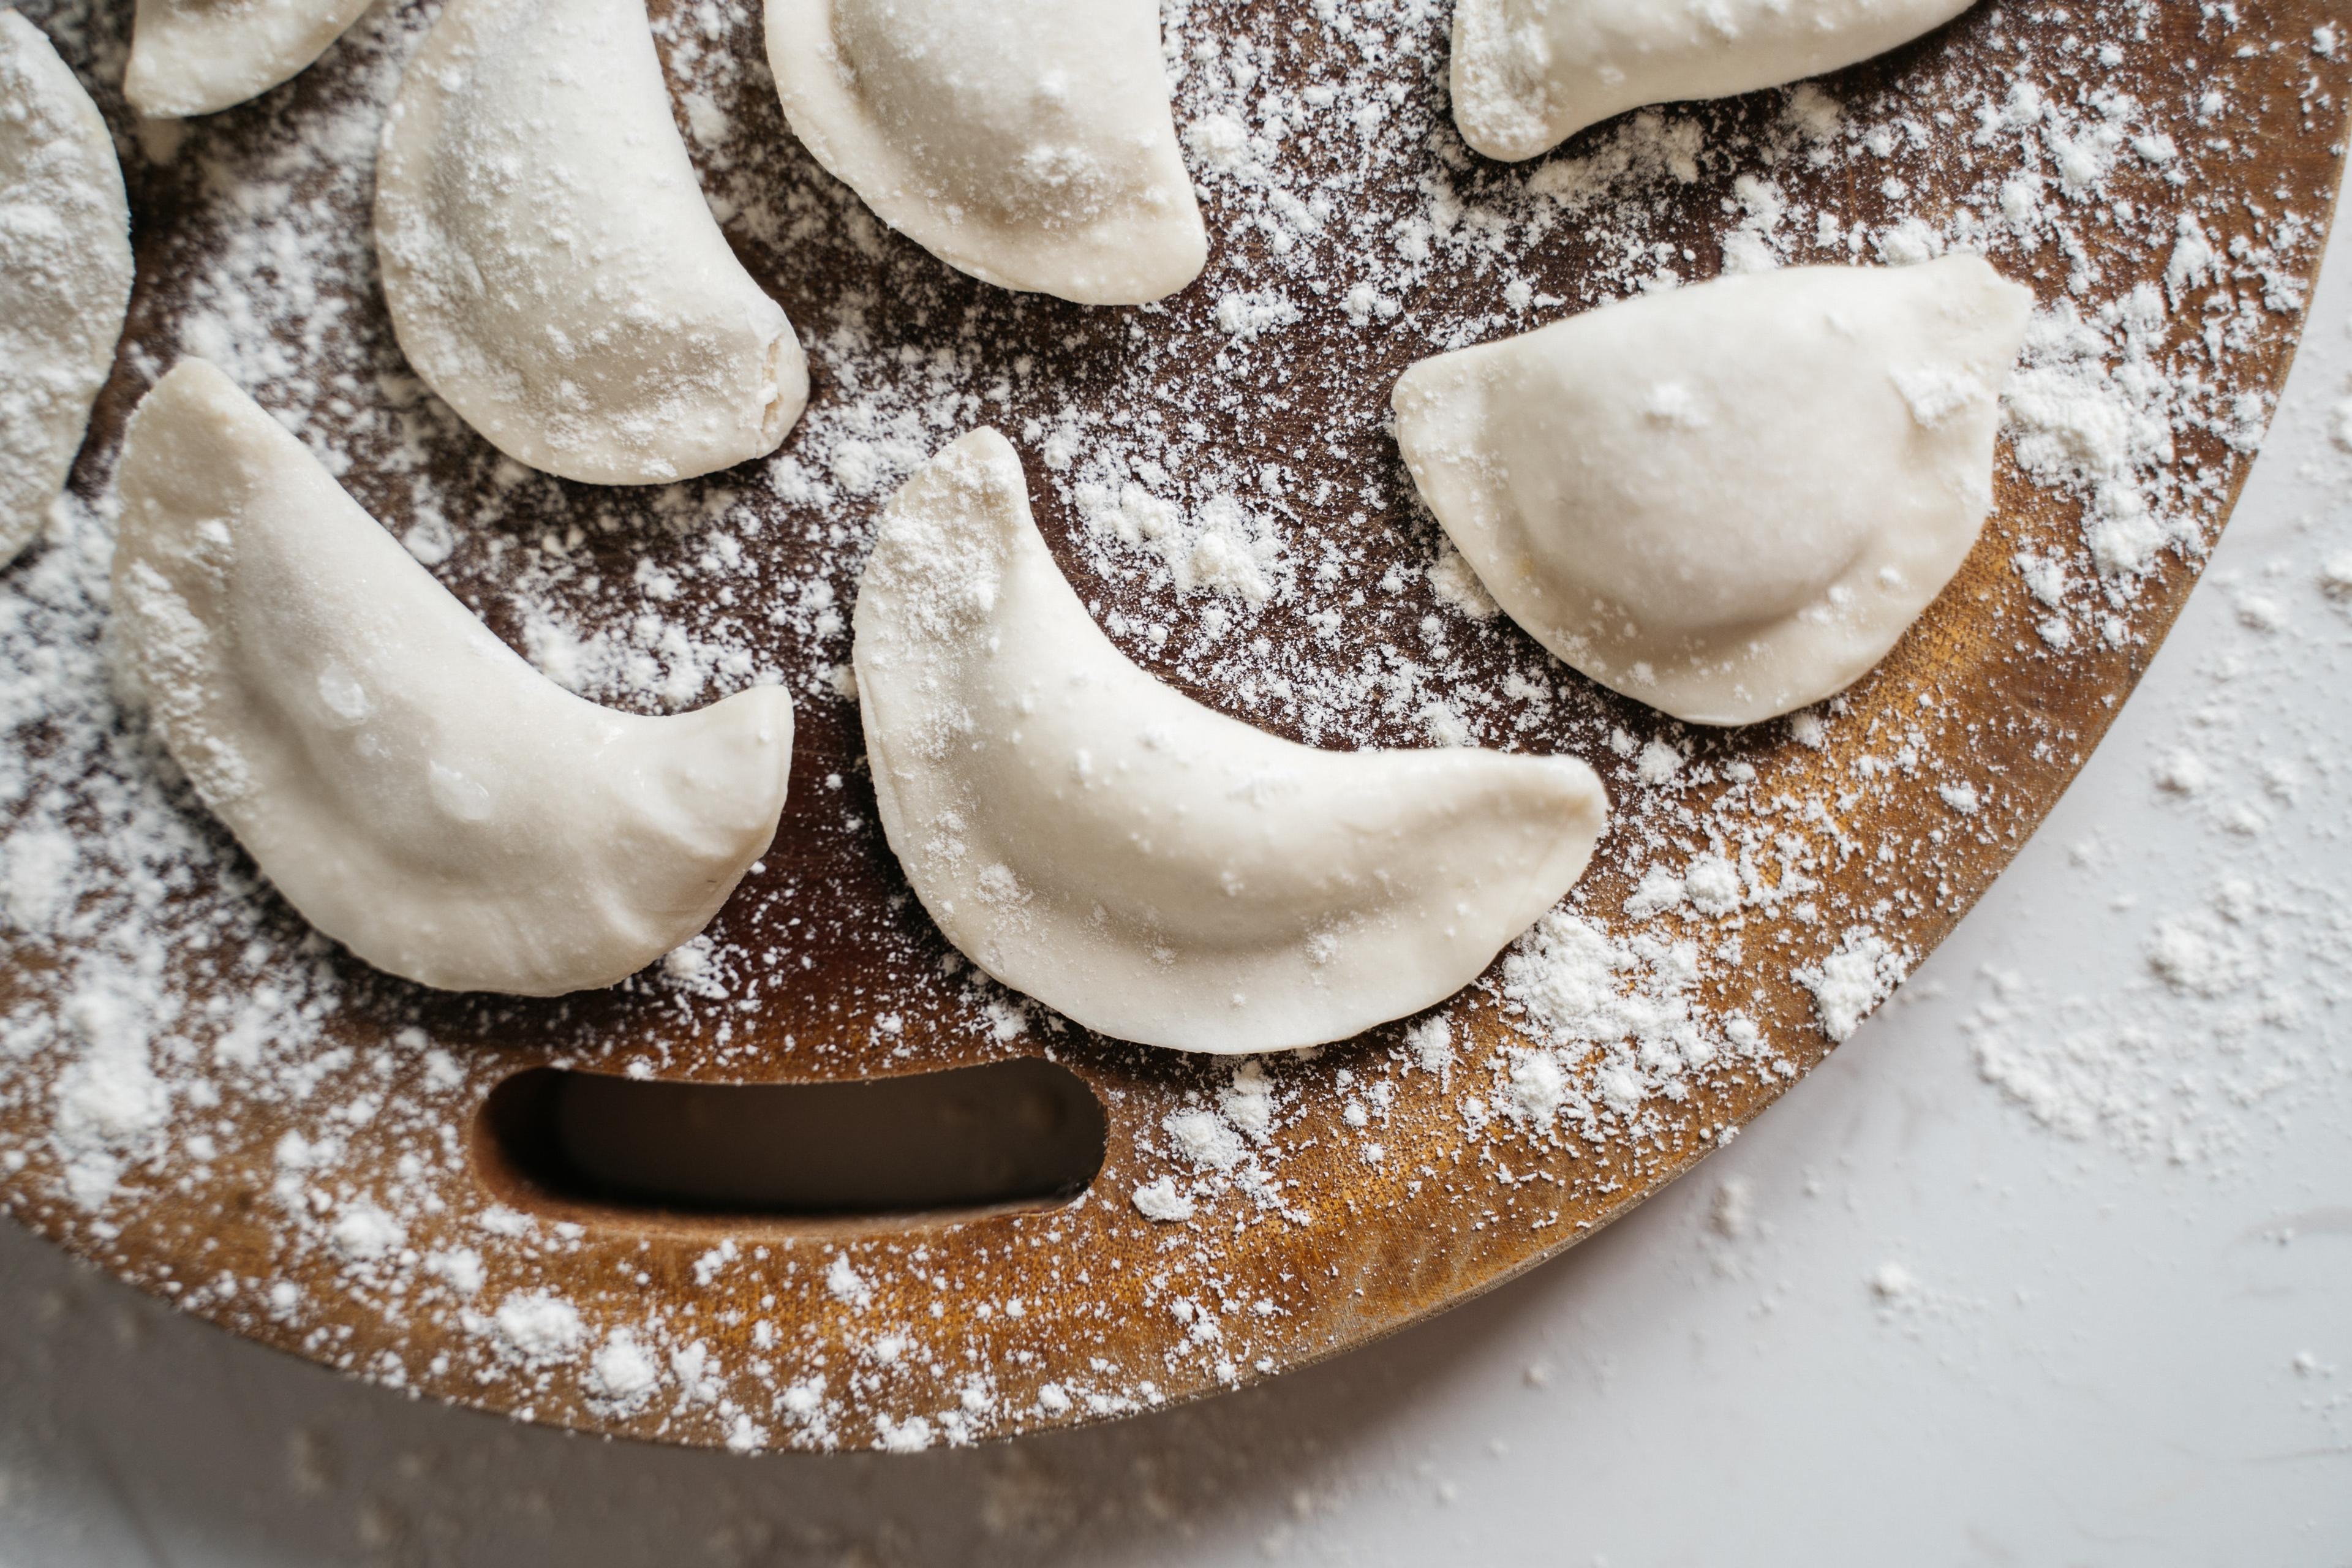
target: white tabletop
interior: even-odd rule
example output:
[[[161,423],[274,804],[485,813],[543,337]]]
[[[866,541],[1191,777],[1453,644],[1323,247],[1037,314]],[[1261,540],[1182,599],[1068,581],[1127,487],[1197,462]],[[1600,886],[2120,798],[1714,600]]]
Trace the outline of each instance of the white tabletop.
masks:
[[[2141,690],[2040,836],[1892,1005],[1722,1155],[1577,1253],[1428,1326],[1316,1371],[1187,1410],[1076,1435],[918,1458],[746,1458],[604,1444],[420,1405],[245,1344],[80,1268],[15,1228],[0,1225],[0,1568],[376,1562],[482,1564],[1346,1563],[2346,1564],[2352,1557],[2352,1048],[2336,1003],[2352,985],[2352,847],[2342,829],[2352,752],[2352,237],[2339,236],[2289,391],[2228,539]]]

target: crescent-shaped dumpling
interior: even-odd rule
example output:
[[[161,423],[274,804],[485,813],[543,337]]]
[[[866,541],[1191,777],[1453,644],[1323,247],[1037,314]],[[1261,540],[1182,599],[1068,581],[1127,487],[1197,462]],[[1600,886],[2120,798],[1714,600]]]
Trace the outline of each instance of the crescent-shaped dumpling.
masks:
[[[0,565],[14,558],[40,531],[83,441],[94,400],[112,368],[134,275],[125,190],[110,131],[85,90],[40,31],[14,10],[0,10]]]
[[[774,451],[807,402],[804,353],[783,311],[743,270],[709,211],[674,121],[642,0],[451,0],[406,69],[385,126],[378,170],[375,232],[387,303],[400,344],[420,376],[474,427],[515,460],[567,479],[609,484],[661,483],[720,469]]]
[[[1535,156],[1591,124],[1642,105],[1728,96],[1797,80],[1859,62],[1932,30],[1969,8],[1974,0],[1457,0],[1452,30],[1451,93],[1457,127],[1473,148],[1491,157],[1513,161]]]
[[[1731,277],[1611,305],[1508,340],[1437,356],[1411,367],[1393,390],[1399,442],[1421,494],[1498,604],[1558,657],[1596,680],[1687,721],[1731,726],[1781,714],[1837,692],[1876,664],[1960,567],[1989,513],[2000,391],[2021,344],[2033,296],[1977,257],[1952,257],[1906,268],[1808,268]]]
[[[124,81],[125,96],[143,116],[178,118],[211,113],[247,100],[297,75],[312,63],[365,12],[370,0],[137,0],[131,49]]]
[[[655,718],[617,713],[564,692],[501,643],[347,496],[301,444],[208,363],[188,360],[163,377],[133,414],[119,474],[123,507],[112,574],[119,647],[163,739],[207,805],[231,828],[271,881],[312,924],[376,967],[439,988],[549,995],[616,983],[697,933],[772,840],[785,795],[793,710],[781,688],[755,688],[691,714]]]
[[[1032,521],[1020,461],[1003,436],[983,428],[953,444],[910,479],[887,509],[855,608],[855,669],[880,820],[919,897],[955,946],[989,973],[1107,1036],[1212,1054],[1257,1052],[1337,1040],[1441,1001],[1469,981],[1576,882],[1606,821],[1606,795],[1581,762],[1473,750],[1330,752],[1284,741],[1194,702],[1130,664],[1103,635],[1061,574]]]
[[[1144,303],[1178,291],[1198,276],[1207,259],[1206,234],[1175,136],[1155,0],[766,0],[767,52],[790,125],[815,157],[885,220],[952,266],[991,283],[1091,304]]]

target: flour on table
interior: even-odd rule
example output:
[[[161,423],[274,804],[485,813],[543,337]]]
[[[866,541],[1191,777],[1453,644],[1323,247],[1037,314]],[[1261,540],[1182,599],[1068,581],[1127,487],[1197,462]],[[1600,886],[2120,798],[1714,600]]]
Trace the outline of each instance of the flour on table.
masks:
[[[1083,395],[995,349],[993,306],[806,167],[772,112],[751,7],[714,0],[657,24],[711,211],[755,278],[823,246],[871,269],[872,286],[795,307],[818,395],[766,462],[650,490],[567,491],[485,446],[417,382],[373,307],[366,213],[383,110],[427,18],[379,6],[322,68],[336,82],[137,142],[135,180],[187,180],[197,242],[163,247],[174,289],[126,363],[133,393],[187,352],[215,359],[493,630],[574,691],[635,714],[669,714],[772,682],[815,715],[848,713],[849,619],[882,499],[963,431],[994,424],[1024,447],[1041,524],[1104,635],[1150,673],[1295,740],[1331,747],[1426,745],[1433,729],[1475,745],[1604,758],[1627,783],[1601,854],[1638,910],[1566,900],[1459,996],[1344,1050],[1181,1068],[1192,1095],[1096,1202],[1157,1249],[1149,1317],[1167,1368],[972,1366],[951,1332],[891,1304],[938,1270],[900,1243],[854,1238],[741,1255],[669,1310],[635,1293],[619,1318],[555,1285],[586,1244],[559,1225],[500,1208],[462,1224],[437,1214],[452,1132],[490,1084],[480,1059],[415,1003],[331,955],[260,880],[116,692],[105,644],[116,451],[101,442],[0,592],[0,911],[10,942],[58,968],[0,1019],[0,1100],[38,1127],[0,1165],[94,1257],[157,1195],[236,1158],[263,1173],[285,1254],[223,1279],[174,1280],[192,1310],[271,1332],[386,1384],[463,1375],[537,1402],[578,1395],[694,1441],[831,1447],[975,1443],[1029,1420],[1150,1410],[1177,1375],[1240,1384],[1275,1366],[1273,1334],[1320,1284],[1228,1289],[1228,1238],[1248,1227],[1323,1224],[1299,1152],[1333,1143],[1369,1181],[1451,1181],[1503,1225],[1556,1237],[1548,1168],[1592,1184],[1643,1181],[1676,1100],[1787,1079],[1823,1037],[1848,1036],[1902,971],[1864,888],[1883,846],[1850,829],[1856,804],[1902,801],[1948,838],[2002,829],[2002,783],[1938,751],[1933,717],[1872,721],[1826,702],[1787,723],[1808,769],[1853,742],[1852,775],[1816,784],[1657,720],[1599,711],[1577,679],[1488,612],[1410,496],[1380,412],[1395,366],[1728,269],[1927,261],[1959,252],[2045,272],[2000,443],[2052,524],[2002,552],[2020,656],[2060,671],[2131,642],[2133,596],[2200,556],[2223,513],[2225,467],[2189,457],[2250,447],[2269,411],[2235,393],[2251,353],[2296,312],[2315,215],[2220,207],[2200,194],[2244,106],[2210,104],[2211,137],[2168,145],[2094,59],[2145,42],[2010,19],[1999,79],[1953,88],[1948,125],[1905,95],[1798,89],[1717,115],[1676,105],[1635,112],[1545,163],[1504,170],[1471,162],[1445,126],[1445,5],[1312,4],[1235,28],[1185,0],[1163,7],[1165,65],[1213,245],[1197,289],[1146,311],[1057,314],[1102,371]],[[2296,952],[2347,962],[2327,904],[2273,859],[2257,875],[2127,922],[2143,976],[2127,1003],[1991,993],[1970,1040],[1988,1088],[2050,1133],[2222,1170],[2257,1136],[2240,1107],[2329,1091],[2331,1065],[2282,1056],[2271,1019],[2329,1003],[2281,979]],[[1067,1027],[817,885],[759,892],[751,930],[634,978],[621,993],[719,1038],[730,1013],[788,988],[824,943],[864,943],[923,1005],[987,1038],[1074,1049]],[[2187,831],[2286,857],[2335,764],[2323,735],[2278,754],[2231,727],[2224,693],[2212,721],[2166,742],[2202,761],[2203,784],[2168,793]],[[39,0],[32,13],[114,116],[125,17],[73,0]],[[2281,608],[2289,636],[2336,625],[2352,567],[2319,549],[2289,577],[2239,585]],[[450,1367],[346,1352],[330,1336],[341,1311],[437,1326]],[[876,833],[855,767],[826,765],[809,784],[820,831]],[[780,1299],[722,1333],[700,1309],[758,1268]],[[1814,987],[1784,1019],[1752,1008],[1742,976],[1804,973]],[[1309,373],[1288,350],[1300,328],[1328,322],[1365,349]],[[950,1279],[969,1312],[1041,1321],[1040,1298]],[[261,1107],[298,1135],[281,1149],[231,1146],[229,1106]],[[1939,195],[1866,219],[1842,197],[1932,174]],[[853,1351],[814,1363],[784,1307],[827,1313]],[[1566,236],[1591,237],[1595,262],[1569,287],[1538,265]],[[385,1022],[379,1047],[354,1052],[323,1025],[363,1008]],[[920,1405],[877,1390],[932,1363],[954,1369]],[[352,1152],[373,1140],[392,1164],[364,1195]],[[1937,416],[1953,388],[1916,381],[1905,416]],[[2218,10],[2202,22],[2217,52],[2255,26]],[[651,1046],[598,1064],[646,1077],[663,1065]],[[901,341],[892,301],[924,311],[922,341]]]

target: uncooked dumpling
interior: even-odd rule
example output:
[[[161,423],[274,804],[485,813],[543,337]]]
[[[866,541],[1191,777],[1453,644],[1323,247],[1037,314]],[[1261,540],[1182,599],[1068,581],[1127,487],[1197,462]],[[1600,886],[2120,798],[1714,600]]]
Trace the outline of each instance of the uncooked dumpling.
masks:
[[[988,282],[1092,304],[1143,303],[1180,290],[1198,275],[1206,260],[1206,236],[1176,139],[1161,55],[1157,0],[767,0],[768,53],[790,125],[816,158],[883,218],[950,264]]]
[[[676,127],[641,0],[451,0],[406,70],[384,131],[374,223],[386,297],[398,341],[420,376],[474,427],[517,461],[569,479],[609,484],[661,483],[723,468],[774,451],[806,404],[804,354],[782,310],[743,270],[710,214]]]
[[[114,615],[127,668],[173,757],[281,892],[312,924],[376,967],[440,988],[551,995],[618,982],[699,931],[772,840],[785,795],[793,710],[781,688],[755,688],[691,714],[657,718],[620,714],[568,694],[510,651],[346,495],[300,443],[209,364],[190,360],[160,381],[132,417],[119,473],[123,506],[114,567]]]
[[[982,429],[955,443],[910,479],[887,510],[855,609],[855,670],[881,822],[918,895],[952,942],[984,971],[1103,1034],[1157,1046],[1214,1053],[1259,1052],[1336,1040],[1441,1001],[1467,983],[1577,880],[1606,821],[1604,790],[1581,762],[1471,750],[1336,752],[1293,744],[1195,703],[1130,664],[1101,633],[1057,569],[1032,521],[1018,457],[1000,434]]]
[[[1601,683],[1693,723],[1741,724],[1786,712],[1834,693],[1874,667],[1960,566],[1989,512],[2000,391],[2021,343],[2032,296],[1975,257],[1954,257],[1905,268],[1806,268],[1734,277],[1611,305],[1513,339],[1442,355],[1412,366],[1393,391],[1399,443],[1422,495],[1497,603],[1559,658]]]
[[[243,102],[290,79],[312,63],[366,11],[369,0],[138,0],[124,90],[132,107],[149,117],[175,118],[210,113]]]
[[[1453,32],[1451,89],[1456,124],[1471,146],[1493,158],[1514,160],[1535,156],[1590,125],[1641,105],[1733,95],[1796,80],[1864,60],[1929,31],[1969,8],[1973,0],[1457,0]]]
[[[0,566],[15,557],[41,530],[84,438],[93,402],[111,370],[134,272],[123,182],[109,130],[82,87],[40,31],[13,10],[0,10]]]

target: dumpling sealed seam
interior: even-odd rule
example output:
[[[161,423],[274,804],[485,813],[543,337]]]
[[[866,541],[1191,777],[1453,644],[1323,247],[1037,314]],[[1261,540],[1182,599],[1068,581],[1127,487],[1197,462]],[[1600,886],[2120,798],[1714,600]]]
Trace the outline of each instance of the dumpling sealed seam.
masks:
[[[420,376],[468,423],[515,460],[567,479],[614,485],[667,482],[723,468],[774,451],[803,409],[809,391],[803,353],[784,312],[744,271],[709,211],[677,128],[641,0],[451,0],[405,71],[383,135],[374,226],[387,305],[399,342]]]
[[[563,691],[498,639],[341,490],[297,439],[208,363],[189,360],[163,378],[132,416],[119,474],[123,508],[112,575],[117,642],[160,736],[204,799],[304,918],[377,968],[439,988],[549,995],[616,983],[696,935],[772,840],[786,791],[793,710],[781,688],[755,688],[691,714],[656,718],[614,712]]]
[[[85,89],[40,31],[14,10],[0,10],[0,566],[15,557],[41,531],[84,440],[94,402],[111,371],[134,277],[125,190],[110,132]]]
[[[1513,161],[1536,156],[1588,126],[1643,105],[1729,96],[1798,80],[1867,59],[1936,28],[1968,9],[1974,0],[1456,0],[1449,82],[1456,124],[1470,146],[1491,157]]]
[[[1607,306],[1509,340],[1441,355],[1411,367],[1393,390],[1399,444],[1422,496],[1498,605],[1561,659],[1604,685],[1691,722],[1738,725],[1788,712],[1839,691],[1875,665],[1958,570],[1988,516],[2000,389],[2021,344],[2032,295],[1977,257],[1952,257],[1906,268],[1805,268],[1726,278]]]
[[[788,121],[810,152],[886,221],[952,266],[991,283],[1091,304],[1146,303],[1183,289],[1204,267],[1207,238],[1175,133],[1161,53],[1157,0],[766,0],[767,50]]]
[[[1195,1052],[1249,1053],[1338,1040],[1442,1001],[1475,976],[1579,879],[1607,819],[1602,785],[1581,762],[1473,750],[1328,752],[1282,740],[1192,701],[1134,666],[1104,637],[1057,569],[1032,520],[1019,458],[997,432],[981,429],[954,443],[909,480],[888,508],[855,607],[855,671],[880,818],[915,891],[950,940],[983,971],[1106,1036]]]

